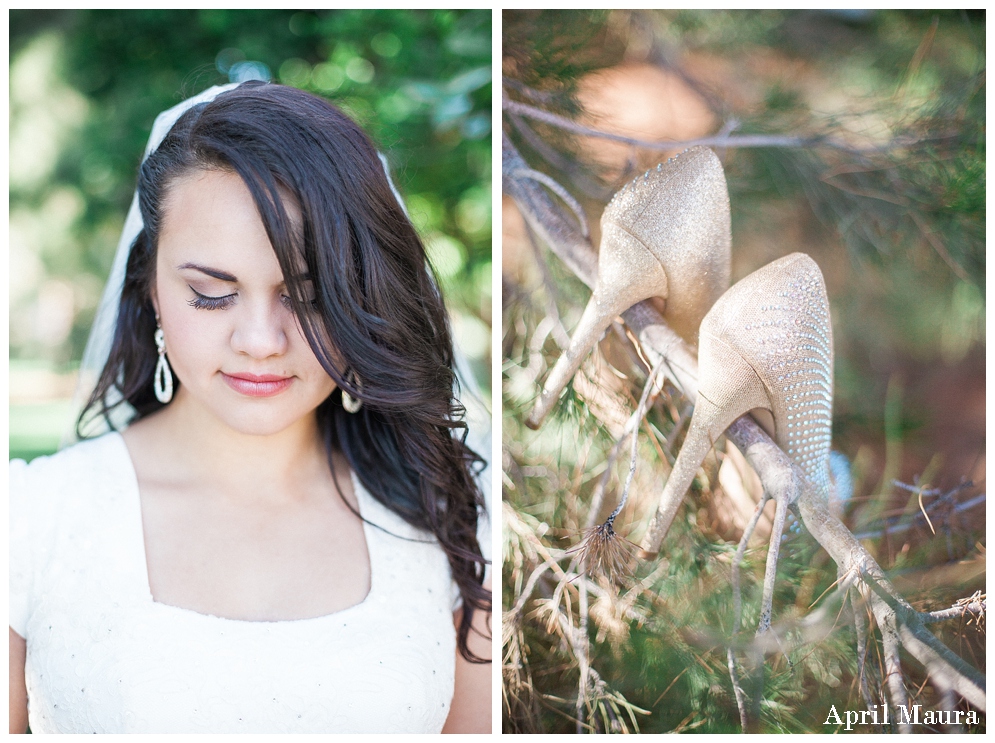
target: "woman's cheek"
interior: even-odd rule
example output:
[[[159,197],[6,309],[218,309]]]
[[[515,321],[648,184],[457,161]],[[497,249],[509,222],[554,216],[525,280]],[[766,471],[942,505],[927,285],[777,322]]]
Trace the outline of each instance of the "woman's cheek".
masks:
[[[186,385],[196,385],[196,380],[207,378],[222,367],[226,336],[223,323],[186,317],[176,319],[175,323],[165,324],[166,320],[163,318],[167,349],[167,356],[175,372]],[[193,310],[193,312],[207,312],[203,310]]]

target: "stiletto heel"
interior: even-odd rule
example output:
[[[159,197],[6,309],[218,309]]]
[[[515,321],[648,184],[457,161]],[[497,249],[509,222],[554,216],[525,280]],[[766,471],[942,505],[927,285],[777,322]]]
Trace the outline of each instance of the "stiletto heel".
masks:
[[[829,497],[829,453],[831,440],[832,378],[833,352],[828,300],[822,274],[813,259],[797,252],[769,264],[740,281],[721,297],[702,321],[699,342],[699,397],[687,436],[664,489],[656,515],[642,542],[642,556],[649,557],[657,552],[696,473],[713,443],[732,422],[749,411],[768,411],[774,429],[767,432],[803,472],[809,485]]]
[[[584,358],[615,317],[640,301],[656,296],[666,299],[665,317],[673,329],[693,344],[700,320],[729,284],[730,224],[728,193],[721,164],[713,152],[705,147],[694,147],[630,182],[614,196],[601,217],[602,234],[597,281],[591,298],[568,348],[554,367],[525,425],[537,429]]]

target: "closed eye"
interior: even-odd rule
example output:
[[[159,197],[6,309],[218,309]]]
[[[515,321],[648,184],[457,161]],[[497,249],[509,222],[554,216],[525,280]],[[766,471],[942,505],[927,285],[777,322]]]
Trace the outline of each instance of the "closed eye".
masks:
[[[305,309],[317,307],[317,300],[314,296],[309,296],[298,300],[303,305]],[[289,295],[282,295],[281,300],[287,308],[293,310],[293,301]]]
[[[208,310],[225,309],[233,304],[237,296],[235,293],[219,297],[214,297],[201,294],[191,287],[189,287],[195,296],[187,302],[188,304],[196,309],[204,309]]]

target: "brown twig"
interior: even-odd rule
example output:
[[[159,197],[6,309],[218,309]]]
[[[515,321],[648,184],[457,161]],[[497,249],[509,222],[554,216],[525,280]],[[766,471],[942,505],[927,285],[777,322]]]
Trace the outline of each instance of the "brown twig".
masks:
[[[731,579],[734,615],[731,636],[734,640],[740,629],[742,617],[742,598],[740,578],[741,565],[749,542],[761,517],[769,497],[765,492],[758,503],[750,520],[745,528],[732,562]],[[743,732],[757,732],[758,710],[754,710],[752,715],[747,711],[746,696],[741,684],[736,661],[734,643],[729,643],[727,649],[727,661]]]
[[[868,670],[866,661],[868,633],[867,628],[867,607],[862,599],[858,588],[852,586],[847,593],[852,610],[857,647],[858,687],[866,709],[870,711],[877,705],[871,696],[867,675]]]
[[[940,622],[954,618],[962,618],[969,615],[980,617],[986,617],[986,596],[979,591],[974,596],[959,600],[951,608],[929,612],[922,612],[921,617],[923,622],[928,623]]]
[[[886,534],[893,535],[909,530],[920,523],[919,520],[921,514],[917,513],[913,519],[907,521],[885,526],[879,529],[861,532],[854,535],[858,540],[881,538]],[[960,513],[980,505],[986,502],[986,494],[982,493],[972,498],[958,504],[951,509],[951,514]]]
[[[586,238],[591,237],[585,213],[577,201],[557,181],[546,174],[530,168],[520,168],[509,175],[513,178],[528,178],[544,185],[552,191],[569,206],[576,217],[580,226],[582,235]]]
[[[685,140],[650,141],[604,131],[578,123],[562,116],[519,102],[511,100],[505,96],[502,100],[502,108],[509,113],[539,121],[578,135],[606,139],[653,151],[667,151],[675,149],[684,149],[695,146],[707,146],[721,148],[786,148],[799,149],[828,148],[856,154],[871,154],[909,147],[920,143],[921,139],[899,137],[884,145],[860,148],[823,136],[806,137],[786,135],[746,134],[740,135],[728,134]]]
[[[896,620],[894,614],[885,614],[883,621],[879,618],[879,625],[881,633],[885,659],[885,682],[892,708],[897,711],[901,707],[910,708],[908,694],[904,681],[899,652],[901,644],[899,637]],[[911,722],[898,716],[897,723],[900,732],[907,734],[912,732]]]
[[[590,177],[572,160],[563,155],[539,136],[525,121],[522,117],[509,113],[508,118],[514,128],[528,145],[552,166],[566,173],[575,187],[588,197],[607,201],[611,194],[610,190]]]

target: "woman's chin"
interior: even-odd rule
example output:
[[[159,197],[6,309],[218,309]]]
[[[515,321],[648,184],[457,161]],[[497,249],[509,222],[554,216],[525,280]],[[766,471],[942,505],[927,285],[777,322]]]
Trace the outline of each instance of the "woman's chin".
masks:
[[[315,409],[277,403],[273,400],[246,401],[238,400],[223,405],[217,395],[209,401],[200,402],[188,394],[169,405],[178,414],[177,418],[185,427],[203,431],[211,431],[210,436],[222,435],[226,432],[247,436],[273,436],[302,425],[315,426]]]
[[[245,436],[274,436],[301,425],[309,420],[313,421],[314,411],[310,411],[302,415],[297,414],[289,415],[281,411],[249,411],[245,413],[233,413],[229,411],[227,415],[219,416],[221,422],[234,432]]]

